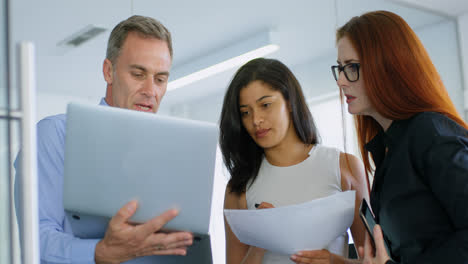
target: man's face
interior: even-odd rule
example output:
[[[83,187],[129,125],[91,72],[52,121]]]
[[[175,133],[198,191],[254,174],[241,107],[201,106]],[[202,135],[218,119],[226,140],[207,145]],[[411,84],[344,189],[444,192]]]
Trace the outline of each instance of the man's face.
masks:
[[[109,59],[104,60],[103,70],[104,76],[107,83],[106,102],[111,106],[147,112],[151,112],[156,113],[167,88],[169,73],[172,60],[167,43],[165,41],[154,38],[146,38],[134,32],[130,32],[125,40],[120,53],[113,66]]]

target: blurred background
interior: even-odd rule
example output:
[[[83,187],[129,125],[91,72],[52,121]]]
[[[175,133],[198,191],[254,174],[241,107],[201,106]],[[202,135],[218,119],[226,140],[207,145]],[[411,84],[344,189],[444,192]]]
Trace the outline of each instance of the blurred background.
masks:
[[[16,0],[11,2],[11,42],[16,43],[21,40],[33,41],[36,47],[37,91],[37,120],[48,115],[65,112],[67,103],[71,101],[83,101],[97,104],[104,95],[106,86],[102,74],[102,68],[108,36],[113,27],[120,21],[134,14],[150,16],[160,20],[172,32],[174,53],[171,81],[179,72],[192,73],[204,66],[218,62],[213,54],[226,53],[226,58],[234,54],[235,45],[250,46],[249,40],[268,31],[271,43],[279,46],[279,50],[265,56],[278,59],[290,67],[301,83],[314,116],[319,124],[324,143],[340,146],[341,130],[336,118],[341,116],[339,108],[335,107],[337,102],[338,90],[329,67],[336,63],[335,30],[352,17],[373,10],[389,10],[402,16],[418,34],[438,69],[455,105],[461,114],[465,113],[463,63],[467,62],[468,44],[468,2],[460,0],[397,0],[364,0],[350,1],[296,0],[289,3],[277,0],[256,0],[220,1],[212,0],[190,1],[175,0],[171,1],[136,0],[67,1],[51,0],[36,1]],[[238,67],[234,67],[225,71],[167,92],[160,109],[160,114],[169,115],[211,122],[218,122],[223,97],[228,84]],[[105,29],[102,33],[75,46],[60,43],[91,26]],[[205,64],[198,67],[197,62],[202,60]]]
[[[255,39],[267,35],[269,44],[277,45],[279,49],[265,56],[278,59],[287,65],[299,79],[320,132],[323,144],[336,147],[357,154],[352,123],[349,114],[342,115],[337,85],[332,76],[330,66],[336,64],[335,30],[353,17],[368,11],[385,10],[395,12],[404,18],[422,40],[442,78],[458,111],[468,120],[468,0],[297,0],[290,1],[270,0],[245,0],[229,1],[209,0],[189,1],[177,0],[165,1],[143,0],[82,0],[78,1],[46,0],[38,1],[22,0],[2,1],[0,13],[8,15],[1,19],[1,55],[0,72],[2,77],[0,105],[8,96],[10,110],[20,109],[17,75],[17,63],[16,44],[25,40],[33,42],[35,46],[36,86],[36,122],[46,116],[65,112],[67,103],[74,101],[97,104],[105,94],[106,84],[102,75],[102,68],[108,37],[113,27],[122,20],[132,15],[142,15],[154,17],[163,23],[172,33],[174,52],[171,81],[198,71],[204,67],[219,63],[221,59],[239,55],[239,50],[255,49]],[[224,94],[231,78],[239,66],[235,66],[221,72],[168,91],[161,104],[159,114],[218,123]],[[0,123],[2,134],[0,149],[0,160],[2,167],[11,169],[3,172],[0,181],[1,191],[0,218],[0,263],[8,263],[8,253],[2,254],[3,245],[15,243],[15,233],[1,232],[10,229],[8,223],[13,217],[8,214],[11,182],[7,176],[12,174],[11,164],[21,144],[19,128],[12,119],[1,118]],[[221,210],[225,184],[228,177],[221,169],[215,193],[213,229],[219,241],[214,253],[218,254],[216,263],[223,263],[224,253],[224,235]],[[11,62],[6,70],[4,63],[8,57]],[[5,82],[7,74],[10,78],[9,85]]]

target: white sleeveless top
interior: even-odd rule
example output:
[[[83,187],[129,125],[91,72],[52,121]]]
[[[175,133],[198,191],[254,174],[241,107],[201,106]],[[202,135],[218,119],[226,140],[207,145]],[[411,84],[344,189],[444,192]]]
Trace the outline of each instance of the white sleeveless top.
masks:
[[[315,145],[311,150],[307,159],[300,163],[292,166],[284,167],[279,167],[272,165],[264,157],[257,177],[252,185],[247,184],[246,199],[248,209],[255,209],[255,203],[267,202],[272,204],[276,207],[285,206],[302,203],[315,199],[328,196],[341,191],[341,177],[339,160],[340,158],[340,150],[319,145]],[[332,242],[326,249],[335,254],[348,257],[348,236],[346,232]],[[264,256],[262,263],[266,264],[279,263],[294,263],[289,259],[290,255],[282,255],[267,251]]]

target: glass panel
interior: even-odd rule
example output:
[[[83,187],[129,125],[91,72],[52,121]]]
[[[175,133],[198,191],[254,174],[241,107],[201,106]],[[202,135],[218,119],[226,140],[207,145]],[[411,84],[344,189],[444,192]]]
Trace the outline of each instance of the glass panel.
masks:
[[[8,96],[7,91],[7,61],[7,49],[6,45],[7,41],[6,25],[6,8],[5,10],[6,0],[0,0],[0,109],[6,110],[7,106],[7,100]]]
[[[8,127],[8,119],[1,118],[0,121],[0,263],[10,263],[10,217],[10,191],[9,168],[10,164],[9,159],[9,150]]]
[[[11,152],[10,159],[10,167],[13,175],[15,175],[14,161],[15,161],[17,156],[20,149],[21,129],[21,125],[20,120],[10,120],[10,154]],[[14,263],[21,263],[20,260],[21,260],[19,239],[18,224],[15,211],[12,211],[13,215],[12,220],[14,224],[11,230],[12,234],[12,239],[11,244]],[[15,190],[14,189],[14,177],[11,183],[11,190]],[[14,191],[11,194],[11,202],[14,203]],[[12,208],[14,208],[14,204],[12,204]]]

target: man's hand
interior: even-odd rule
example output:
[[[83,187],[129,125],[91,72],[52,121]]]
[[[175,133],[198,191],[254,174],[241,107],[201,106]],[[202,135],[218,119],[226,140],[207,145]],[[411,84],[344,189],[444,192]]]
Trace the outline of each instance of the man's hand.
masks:
[[[111,220],[104,237],[96,246],[95,253],[95,260],[97,264],[120,263],[140,256],[159,255],[186,255],[187,246],[193,244],[193,235],[188,232],[184,232],[164,233],[158,232],[164,225],[177,216],[178,211],[174,209],[169,210],[141,225],[133,225],[128,222],[129,218],[136,212],[137,206],[137,201],[131,201],[121,208]]]

